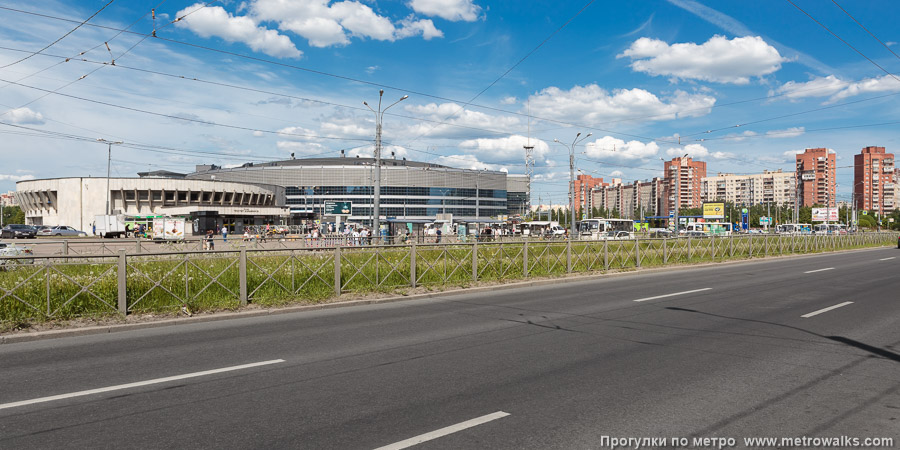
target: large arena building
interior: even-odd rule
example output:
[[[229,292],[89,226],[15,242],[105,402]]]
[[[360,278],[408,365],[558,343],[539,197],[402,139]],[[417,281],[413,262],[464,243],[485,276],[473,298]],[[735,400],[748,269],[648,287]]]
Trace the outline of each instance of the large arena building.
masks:
[[[439,215],[452,215],[454,220],[465,221],[485,220],[528,211],[527,177],[522,176],[508,176],[506,172],[498,171],[458,169],[435,164],[398,159],[382,159],[380,215],[389,220],[433,220]],[[351,211],[346,220],[368,224],[372,222],[374,194],[374,176],[375,160],[371,158],[341,158],[307,158],[264,163],[248,163],[239,167],[225,168],[213,165],[197,166],[197,172],[186,175],[187,179],[229,181],[281,186],[285,189],[286,204],[290,209],[292,217],[309,218],[327,215],[326,203],[347,202],[351,203]]]
[[[337,204],[350,205],[349,212],[340,214],[340,221],[372,224],[374,193],[374,158],[300,158],[262,163],[249,163],[236,167],[201,165],[192,173],[186,174],[162,171],[140,173],[138,178],[88,178],[78,177],[21,181],[17,184],[16,199],[25,211],[27,223],[35,225],[69,225],[91,233],[94,216],[105,214],[109,200],[111,213],[131,216],[181,216],[200,223],[201,232],[208,227],[228,225],[234,232],[241,232],[245,225],[278,224],[297,225],[316,218],[330,223],[337,218],[327,207]],[[523,175],[509,175],[501,171],[458,169],[440,165],[403,159],[383,159],[381,174],[381,215],[387,221],[426,222],[441,217],[463,222],[489,221],[527,212],[529,208],[528,178]]]

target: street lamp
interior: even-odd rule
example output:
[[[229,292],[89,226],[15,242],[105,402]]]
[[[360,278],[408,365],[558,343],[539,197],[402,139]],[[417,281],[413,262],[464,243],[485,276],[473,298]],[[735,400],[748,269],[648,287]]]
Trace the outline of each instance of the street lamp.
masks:
[[[375,171],[373,221],[373,228],[380,238],[381,235],[380,226],[380,199],[381,177],[381,149],[382,145],[381,141],[383,114],[391,107],[408,98],[408,95],[405,95],[395,102],[382,110],[381,108],[384,89],[379,91],[378,111],[371,108],[365,100],[363,104],[375,114],[376,120],[376,135],[374,157],[375,155]]]
[[[96,140],[99,142],[106,143],[108,146],[108,155],[107,178],[107,187],[106,192],[107,196],[106,203],[106,215],[111,215],[110,188],[110,179],[111,157],[111,146],[114,145],[123,144],[123,141],[109,141],[105,139],[99,138]]]
[[[569,152],[570,174],[570,204],[571,214],[570,232],[571,234],[570,239],[574,238],[575,234],[575,200],[574,177],[574,147],[579,143],[590,137],[593,133],[589,133],[579,140],[582,132],[578,132],[575,137],[570,146],[568,146]],[[554,139],[554,142],[564,145],[558,139]]]

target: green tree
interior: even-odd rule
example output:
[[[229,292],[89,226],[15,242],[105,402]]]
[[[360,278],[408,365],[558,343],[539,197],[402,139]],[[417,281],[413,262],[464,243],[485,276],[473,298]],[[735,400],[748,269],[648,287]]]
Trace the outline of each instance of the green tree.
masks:
[[[877,222],[873,215],[858,215],[858,223],[860,228],[866,228],[873,229],[877,227]]]
[[[3,209],[2,218],[3,218],[2,222],[4,226],[7,224],[25,224],[25,216],[24,212],[20,207],[16,206],[4,206]]]

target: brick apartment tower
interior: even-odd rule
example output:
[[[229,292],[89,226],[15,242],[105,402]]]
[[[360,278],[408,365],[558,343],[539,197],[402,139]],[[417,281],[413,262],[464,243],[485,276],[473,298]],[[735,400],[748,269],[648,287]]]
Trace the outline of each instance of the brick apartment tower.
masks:
[[[854,178],[853,195],[855,205],[858,210],[873,212],[883,215],[895,209],[895,182],[894,177],[895,173],[894,154],[886,153],[884,147],[869,146],[862,149],[860,154],[854,155]]]
[[[597,178],[582,174],[577,176],[574,182],[575,200],[575,209],[577,214],[579,214],[578,220],[581,220],[580,215],[583,208],[590,210],[593,205],[591,192],[594,187],[603,187],[608,185],[604,183],[602,178]]]
[[[678,208],[698,208],[702,206],[701,193],[701,180],[707,175],[707,166],[705,162],[699,161],[694,161],[689,157],[680,157],[664,162],[664,180],[663,197],[661,202],[663,216],[674,212],[676,197],[676,182],[679,183],[678,194],[679,192]]]
[[[797,196],[799,200],[799,206],[811,206],[817,204],[832,207],[836,205],[835,190],[835,170],[836,156],[834,152],[824,148],[811,148],[800,154],[796,155],[796,175]]]

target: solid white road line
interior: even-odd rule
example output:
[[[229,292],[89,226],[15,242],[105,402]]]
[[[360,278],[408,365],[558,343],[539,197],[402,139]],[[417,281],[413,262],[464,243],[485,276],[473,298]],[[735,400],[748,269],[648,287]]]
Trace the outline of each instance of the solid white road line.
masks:
[[[807,318],[842,307],[854,303],[849,301],[845,302],[835,305],[800,316],[803,318]]]
[[[638,299],[634,300],[636,302],[641,302],[674,296],[683,295],[710,290],[713,288],[703,288],[699,289],[675,293],[657,296]]]
[[[806,274],[819,272],[831,270],[835,269],[832,267],[829,268],[825,268],[816,270],[807,271],[803,273],[807,273]]]
[[[112,391],[132,388],[203,376],[232,371],[285,362],[281,359],[273,360],[235,366],[192,373],[125,384],[82,391],[15,402],[0,404],[0,409],[4,409],[70,398]]]
[[[508,413],[499,411],[494,413],[483,416],[443,428],[408,439],[392,444],[374,449],[377,450],[398,450],[406,448],[428,441],[454,433],[498,419],[511,415]]]
[[[879,260],[881,261],[885,261],[895,259],[895,257],[886,257],[888,258],[883,258]]]

